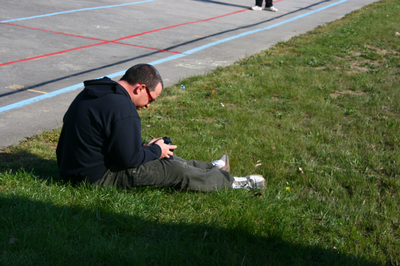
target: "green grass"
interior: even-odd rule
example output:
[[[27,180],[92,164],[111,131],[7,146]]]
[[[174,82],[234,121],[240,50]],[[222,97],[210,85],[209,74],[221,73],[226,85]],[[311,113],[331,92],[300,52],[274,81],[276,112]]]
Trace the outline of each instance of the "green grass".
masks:
[[[86,184],[76,187],[60,182],[56,163],[55,150],[60,130],[44,133],[3,150],[0,156],[0,265],[400,265],[400,193],[400,92],[400,37],[394,34],[400,31],[400,1],[384,0],[352,13],[337,21],[328,24],[224,68],[219,68],[207,75],[188,78],[176,86],[166,88],[158,101],[147,110],[141,111],[143,136],[169,136],[178,147],[175,153],[181,157],[209,161],[229,153],[232,173],[237,177],[255,172],[266,177],[267,189],[260,191],[233,190],[210,193],[180,193],[164,189],[147,188],[130,191],[96,188]]]

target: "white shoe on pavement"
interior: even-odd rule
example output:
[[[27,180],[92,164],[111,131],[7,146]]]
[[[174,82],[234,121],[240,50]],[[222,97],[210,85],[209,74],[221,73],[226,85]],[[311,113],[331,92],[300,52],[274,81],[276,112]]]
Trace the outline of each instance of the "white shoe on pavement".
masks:
[[[265,7],[265,10],[269,11],[276,12],[279,10],[273,6],[269,7]]]
[[[252,10],[257,11],[263,10],[262,9],[262,7],[255,5],[257,6],[253,6],[252,9]]]

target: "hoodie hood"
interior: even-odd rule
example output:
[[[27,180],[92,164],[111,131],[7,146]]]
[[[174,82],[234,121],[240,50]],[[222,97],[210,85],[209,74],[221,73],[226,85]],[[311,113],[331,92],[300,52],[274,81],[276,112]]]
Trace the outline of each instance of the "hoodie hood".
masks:
[[[118,83],[114,81],[107,77],[102,77],[104,78],[99,79],[84,81],[85,88],[84,90],[86,94],[87,95],[91,97],[98,98],[102,97],[109,94],[121,94],[126,95],[129,99],[130,97],[127,91]]]

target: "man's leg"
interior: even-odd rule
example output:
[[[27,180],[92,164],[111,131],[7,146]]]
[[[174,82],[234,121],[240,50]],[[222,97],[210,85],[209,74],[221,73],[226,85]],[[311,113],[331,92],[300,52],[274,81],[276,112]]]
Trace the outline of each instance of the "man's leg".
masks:
[[[174,155],[174,159],[155,160],[140,166],[137,170],[137,174],[135,178],[136,182],[135,186],[141,186],[170,187],[178,190],[203,191],[213,191],[231,188],[234,178],[227,172],[222,170],[208,162],[199,161],[193,160],[187,161]]]
[[[120,189],[126,190],[130,190],[135,189],[133,176],[134,177],[136,173],[136,168],[123,169],[117,165],[112,165],[106,172],[106,173],[102,176],[103,177],[92,184],[97,185],[104,187],[114,187]]]
[[[121,189],[133,189],[136,187],[151,186],[163,188],[171,187],[178,190],[203,191],[214,191],[229,188],[231,188],[234,178],[227,172],[219,169],[210,162],[206,162],[193,160],[187,161],[174,155],[174,159],[167,159],[151,161],[137,168],[125,169],[121,169],[117,166],[111,167],[99,181],[94,183],[105,187],[112,186]]]
[[[202,169],[207,171],[214,168],[214,165],[210,162],[201,161],[195,160],[186,160],[175,155],[173,156],[174,160],[178,161],[182,163],[185,163],[191,166]]]
[[[266,3],[265,7],[267,7],[265,8],[273,6],[272,0],[267,0],[265,1]]]

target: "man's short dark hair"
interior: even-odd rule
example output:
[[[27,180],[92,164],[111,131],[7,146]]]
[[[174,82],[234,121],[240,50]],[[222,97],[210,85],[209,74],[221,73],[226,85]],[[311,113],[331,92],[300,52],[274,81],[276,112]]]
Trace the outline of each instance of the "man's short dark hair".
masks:
[[[127,82],[131,85],[138,84],[136,83],[145,84],[149,90],[150,91],[154,91],[156,87],[160,82],[163,89],[164,87],[163,81],[158,71],[154,66],[147,64],[137,64],[128,69],[125,73],[120,80],[123,80]]]

